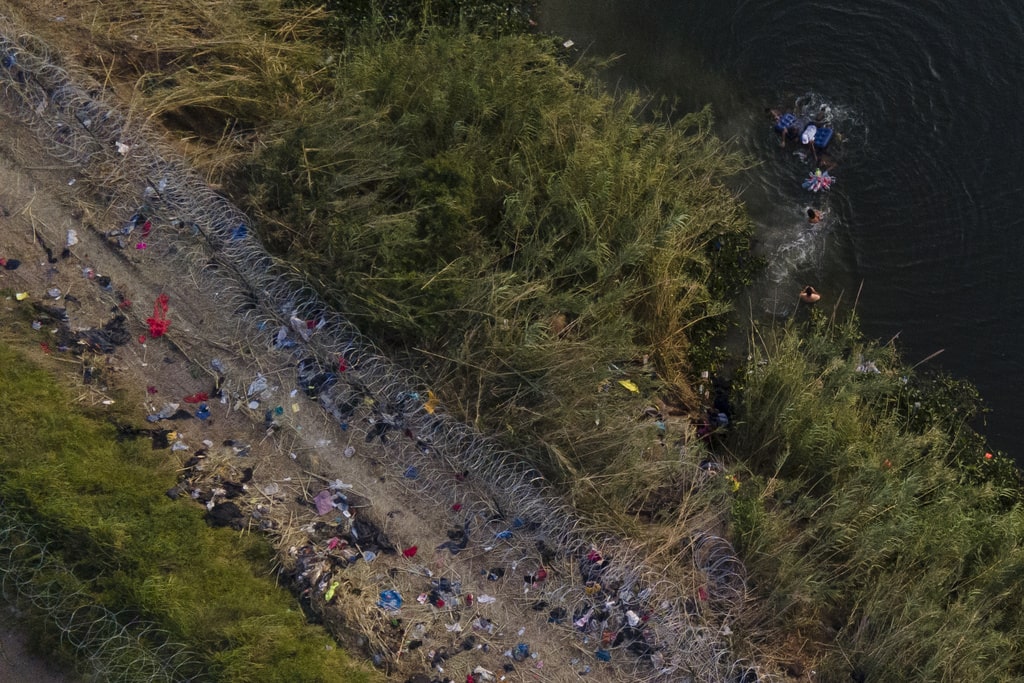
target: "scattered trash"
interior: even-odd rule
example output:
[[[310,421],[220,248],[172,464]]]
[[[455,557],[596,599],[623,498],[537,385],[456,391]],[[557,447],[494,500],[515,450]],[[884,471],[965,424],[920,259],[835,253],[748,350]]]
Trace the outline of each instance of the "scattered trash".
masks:
[[[199,419],[204,421],[209,418],[211,413],[207,404],[202,402],[194,415]]]
[[[633,382],[629,380],[619,380],[618,383],[623,387],[632,393],[639,393],[639,387]]]
[[[316,495],[313,501],[318,515],[323,516],[335,509],[332,492],[328,490],[323,490]]]
[[[414,466],[409,466],[404,472],[404,477],[410,479],[417,479],[419,475],[419,469]]]
[[[260,489],[263,494],[269,497],[272,497],[280,492],[280,486],[276,482],[272,482],[265,485]]]
[[[402,555],[406,558],[413,558],[417,553],[418,547],[414,545],[402,551]]]
[[[475,599],[478,602],[482,604],[490,604],[496,602],[496,597],[486,594],[481,594],[475,597]]]
[[[479,681],[485,683],[489,683],[496,680],[494,673],[480,666],[478,666],[473,669],[473,677],[475,681]]]
[[[110,354],[114,352],[117,347],[128,343],[132,338],[127,326],[127,320],[123,315],[117,314],[100,328],[91,328],[74,332],[65,324],[66,316],[64,309],[59,309],[37,306],[37,310],[53,317],[60,316],[64,320],[58,319],[58,342],[61,347],[74,348],[76,352],[83,349]]]
[[[74,246],[79,243],[79,239],[76,230],[72,229],[67,230],[65,245],[68,247]]]
[[[5,270],[12,271],[17,269],[22,263],[17,259],[8,259],[0,258],[0,264]]]
[[[127,155],[131,148],[131,146],[124,143],[118,140],[119,141],[115,141],[115,145],[118,153],[123,156]]]
[[[157,422],[166,419],[170,419],[177,413],[180,404],[174,403],[166,403],[159,412],[147,416],[146,419],[149,422]]]
[[[855,369],[858,373],[873,374],[880,374],[881,371],[879,369],[873,361],[868,361],[866,362],[862,359],[860,363]]]
[[[26,292],[19,292],[15,294],[15,299],[18,301],[22,301],[28,298],[30,293]]]
[[[546,570],[542,567],[533,574],[524,576],[524,583],[528,586],[533,586],[546,580],[548,575]]]
[[[599,661],[606,662],[611,662],[611,653],[607,650],[603,649],[599,649],[595,652],[595,656]]]
[[[514,661],[518,662],[522,662],[530,656],[529,646],[525,643],[518,643],[514,650],[511,651],[511,656]]]
[[[387,590],[381,592],[377,605],[382,608],[389,611],[396,611],[400,609],[403,603],[402,597],[400,595],[397,590]]]
[[[247,392],[247,396],[250,397],[268,390],[268,380],[261,374],[257,374],[256,378],[249,386]]]
[[[355,448],[351,446],[347,446],[343,451],[343,456],[349,458],[353,457],[355,453]]]

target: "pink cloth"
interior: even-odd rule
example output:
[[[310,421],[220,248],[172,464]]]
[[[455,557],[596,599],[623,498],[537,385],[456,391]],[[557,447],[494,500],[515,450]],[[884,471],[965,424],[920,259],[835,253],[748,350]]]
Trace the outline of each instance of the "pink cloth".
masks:
[[[328,490],[323,490],[314,498],[314,502],[318,515],[326,515],[334,509],[333,498],[332,492]]]

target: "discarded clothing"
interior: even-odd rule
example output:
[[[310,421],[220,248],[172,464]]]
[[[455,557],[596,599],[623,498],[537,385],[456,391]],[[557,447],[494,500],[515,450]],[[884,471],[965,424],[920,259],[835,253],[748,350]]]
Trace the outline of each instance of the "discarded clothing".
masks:
[[[161,293],[157,298],[154,304],[153,316],[147,319],[151,338],[158,338],[164,335],[169,328],[171,321],[167,318],[169,297],[165,293]]]
[[[454,529],[448,531],[448,536],[450,540],[439,545],[436,549],[448,549],[454,556],[467,547],[469,541],[471,520],[467,519],[466,523],[462,529]]]
[[[395,590],[381,591],[377,605],[382,608],[389,611],[396,611],[401,608],[403,601],[401,595]]]
[[[215,505],[206,513],[205,518],[208,524],[215,527],[230,527],[240,531],[242,526],[241,521],[244,516],[239,507],[234,502],[223,502]]]
[[[383,531],[365,517],[357,517],[348,534],[350,541],[364,549],[369,548],[387,554],[394,554],[397,550]]]

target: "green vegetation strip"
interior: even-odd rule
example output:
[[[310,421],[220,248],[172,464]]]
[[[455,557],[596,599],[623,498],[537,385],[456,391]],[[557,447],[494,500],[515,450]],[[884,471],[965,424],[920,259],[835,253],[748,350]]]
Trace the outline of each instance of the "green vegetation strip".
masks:
[[[224,681],[370,681],[374,676],[351,662],[321,628],[308,624],[295,599],[268,576],[271,560],[270,548],[258,539],[206,527],[199,506],[169,500],[163,493],[176,482],[176,462],[138,442],[117,442],[115,427],[70,408],[71,400],[50,376],[6,344],[0,346],[0,491],[0,503],[9,522],[3,552],[10,554],[10,567],[38,573],[33,577],[6,575],[5,588],[31,581],[65,597],[49,608],[34,600],[40,637],[47,646],[82,661],[95,652],[69,652],[71,642],[88,641],[82,633],[61,632],[61,615],[88,608],[97,614],[79,627],[95,629],[102,617],[141,620],[155,626],[135,638],[137,648],[167,651],[166,643],[180,643],[195,655],[200,679]],[[141,667],[120,680],[152,680]],[[143,657],[125,650],[118,656]],[[12,525],[25,531],[11,533]]]
[[[901,363],[892,347],[865,346],[855,324],[835,325],[819,316],[813,324],[766,330],[754,349],[741,398],[741,419],[730,439],[730,448],[755,474],[742,485],[732,507],[731,527],[761,601],[746,617],[774,624],[781,634],[820,643],[826,650],[817,667],[824,680],[846,680],[851,671],[871,681],[1012,681],[1024,677],[1024,519],[1019,475],[1008,458],[986,453],[983,440],[967,425],[978,409],[977,395],[969,385],[943,378],[919,379]]]

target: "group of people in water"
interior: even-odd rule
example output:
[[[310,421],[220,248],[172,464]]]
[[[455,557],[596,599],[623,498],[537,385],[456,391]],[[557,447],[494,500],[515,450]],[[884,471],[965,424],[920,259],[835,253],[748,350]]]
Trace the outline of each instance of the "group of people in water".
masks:
[[[785,147],[787,142],[798,140],[801,148],[807,148],[820,170],[825,168],[825,175],[836,166],[835,161],[820,147],[816,138],[819,130],[828,124],[832,110],[824,103],[810,116],[798,101],[794,114],[780,109],[766,108],[766,112],[780,138],[780,146]],[[800,301],[806,304],[814,304],[821,300],[821,295],[812,285],[806,285],[799,293]],[[807,207],[806,216],[809,224],[816,225],[825,220],[826,212],[812,207]],[[802,159],[806,159],[806,153],[801,150],[797,152]]]

